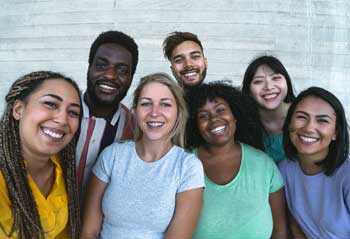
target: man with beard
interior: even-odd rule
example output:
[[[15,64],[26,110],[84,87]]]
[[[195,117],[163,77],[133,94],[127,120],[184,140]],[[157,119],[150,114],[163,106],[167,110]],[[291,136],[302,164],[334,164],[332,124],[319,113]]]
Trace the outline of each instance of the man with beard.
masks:
[[[121,103],[122,99],[125,97],[130,86],[135,72],[138,61],[138,47],[133,38],[119,31],[108,31],[100,34],[96,39],[91,46],[89,56],[87,78],[87,90],[83,95],[83,113],[79,138],[77,144],[76,157],[76,161],[78,184],[82,200],[84,197],[88,179],[93,166],[100,153],[105,147],[118,140],[122,140],[131,139],[133,135],[132,118],[131,114],[128,108]]]
[[[204,55],[202,45],[196,34],[188,32],[171,32],[166,38],[163,43],[164,56],[170,61],[171,65],[170,67],[175,77],[181,86],[186,90],[190,88],[203,82],[206,75],[207,65],[207,60]]]

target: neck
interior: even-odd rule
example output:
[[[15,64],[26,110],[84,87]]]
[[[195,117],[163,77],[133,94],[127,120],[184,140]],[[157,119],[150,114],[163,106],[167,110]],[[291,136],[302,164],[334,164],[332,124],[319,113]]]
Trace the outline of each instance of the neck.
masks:
[[[326,157],[317,155],[313,156],[309,156],[299,155],[299,163],[302,170],[306,175],[314,175],[319,173],[323,171],[322,170],[321,166],[320,166],[315,163],[320,162]]]
[[[204,152],[209,155],[210,155],[209,159],[215,160],[218,159],[216,156],[220,155],[219,159],[220,158],[223,158],[220,156],[226,155],[231,157],[241,150],[240,145],[239,143],[235,143],[233,140],[232,143],[227,144],[222,146],[209,145],[203,146],[199,146],[198,150]]]
[[[154,142],[150,142],[142,139],[137,141],[136,142],[136,150],[138,155],[143,161],[148,162],[153,162],[158,160],[162,158],[173,146],[173,145],[170,140],[168,141],[164,141],[160,142],[158,141]]]
[[[42,157],[31,157],[27,155],[24,155],[22,154],[23,159],[26,161],[26,168],[28,172],[32,177],[36,177],[36,176],[41,174],[44,172],[48,172],[53,166],[53,164],[49,157],[46,156]]]
[[[99,104],[92,100],[91,99],[87,93],[87,104],[89,108],[90,114],[90,115],[94,116],[98,118],[106,118],[112,115],[112,114],[115,109],[119,107],[119,103],[121,102],[116,102],[113,106],[104,104]]]
[[[269,110],[261,108],[259,108],[259,113],[262,124],[267,132],[268,135],[276,135],[282,133],[283,126],[290,104],[288,103],[282,102],[279,107],[273,110]]]

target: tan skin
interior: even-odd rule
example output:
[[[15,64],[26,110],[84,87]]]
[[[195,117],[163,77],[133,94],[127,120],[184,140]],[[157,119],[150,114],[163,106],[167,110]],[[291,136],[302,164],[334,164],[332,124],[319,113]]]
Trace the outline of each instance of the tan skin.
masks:
[[[78,128],[80,109],[79,94],[70,83],[56,79],[45,80],[25,101],[18,100],[14,103],[13,112],[13,116],[19,123],[19,129],[21,141],[21,153],[22,157],[25,161],[27,171],[44,197],[48,197],[55,179],[55,167],[50,157],[63,149],[70,141]],[[44,133],[44,128],[65,135],[59,139],[55,139]]]
[[[290,103],[283,102],[287,94],[288,88],[285,77],[281,74],[275,73],[270,67],[265,65],[260,65],[257,70],[250,85],[250,94],[258,104],[261,121],[268,135],[278,135],[282,133],[283,126],[290,104]]]
[[[136,151],[140,159],[146,162],[153,162],[162,158],[173,146],[168,136],[174,125],[177,114],[177,108],[174,97],[169,90],[161,86],[151,83],[144,85],[141,92],[136,110],[136,116],[139,127],[142,131],[142,135],[141,139],[136,141]],[[202,205],[202,200],[203,188],[197,188],[176,194],[176,199],[175,212],[165,234],[165,238],[169,239],[188,238],[190,239],[197,223]],[[90,179],[84,213],[81,237],[85,239],[94,238],[98,238],[101,228],[103,220],[102,201],[104,193],[108,185],[100,180],[92,174]],[[165,122],[164,127],[156,133],[146,127],[145,122],[152,120]],[[149,88],[150,84],[154,87]]]
[[[224,185],[232,181],[237,175],[240,169],[241,164],[242,150],[240,144],[235,142],[234,136],[236,128],[236,119],[232,113],[227,102],[219,98],[217,98],[212,101],[207,101],[205,105],[201,108],[199,110],[197,121],[199,130],[203,138],[208,143],[198,147],[198,156],[203,164],[205,173],[208,178],[215,183],[220,185]],[[273,220],[273,229],[272,238],[287,238],[284,194],[284,190],[281,188],[278,192],[270,193],[269,202],[271,207]],[[212,134],[211,132],[224,126],[225,130],[220,134]]]

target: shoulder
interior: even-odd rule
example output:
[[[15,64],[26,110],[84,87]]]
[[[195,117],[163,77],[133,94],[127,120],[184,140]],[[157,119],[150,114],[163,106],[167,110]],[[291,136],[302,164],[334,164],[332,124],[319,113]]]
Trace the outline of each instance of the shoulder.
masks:
[[[286,159],[282,161],[278,164],[278,167],[282,174],[285,174],[292,171],[293,170],[294,172],[297,168],[298,170],[298,162],[293,160],[291,160],[287,158],[288,159]]]
[[[174,146],[173,151],[174,155],[176,155],[177,160],[183,165],[194,165],[201,166],[202,163],[201,162],[195,154],[190,152],[185,151],[183,148],[176,146]]]
[[[253,147],[249,145],[242,143],[241,142],[242,150],[242,157],[244,157],[246,161],[249,161],[250,163],[257,164],[271,165],[275,165],[275,164],[272,159],[266,153],[259,149]]]
[[[115,155],[119,155],[117,156],[120,157],[123,155],[133,151],[135,144],[133,141],[117,141],[119,142],[115,142],[105,148],[101,153],[101,157],[107,157]]]

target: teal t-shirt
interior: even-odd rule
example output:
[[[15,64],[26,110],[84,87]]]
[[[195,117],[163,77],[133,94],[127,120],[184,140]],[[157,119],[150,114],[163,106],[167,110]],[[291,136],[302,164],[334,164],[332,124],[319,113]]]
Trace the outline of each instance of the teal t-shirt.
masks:
[[[263,137],[263,141],[265,150],[265,153],[271,157],[274,161],[277,164],[286,158],[283,145],[283,134],[278,134],[280,135],[266,135]]]
[[[235,238],[240,239],[259,239],[270,238],[273,226],[271,210],[269,202],[269,197],[270,193],[275,192],[283,187],[283,180],[275,163],[263,152],[245,144],[241,144],[242,150],[242,156],[241,165],[238,173],[234,179],[226,185],[219,185],[212,182],[209,178],[205,177],[205,181],[206,187],[204,191],[203,205],[199,221],[193,239],[231,239]]]

